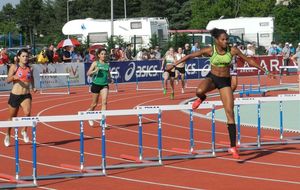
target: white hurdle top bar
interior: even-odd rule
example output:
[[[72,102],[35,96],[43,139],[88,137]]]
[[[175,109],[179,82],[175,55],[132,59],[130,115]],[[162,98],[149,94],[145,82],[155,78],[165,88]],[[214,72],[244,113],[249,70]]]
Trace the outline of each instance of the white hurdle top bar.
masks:
[[[40,73],[40,76],[70,76],[70,74],[68,73]]]
[[[165,71],[159,70],[137,70],[136,73],[162,73]]]
[[[96,111],[92,111],[78,112],[79,115],[83,116],[94,115],[98,115],[98,120],[99,118],[99,114],[102,114],[106,116],[124,116],[139,115],[156,114],[160,113],[158,108],[152,108],[150,109],[145,110],[139,109],[141,110],[136,109],[132,109],[114,110]]]
[[[35,122],[30,120],[26,120],[22,121],[0,121],[0,128],[15,127],[31,127],[33,126]]]

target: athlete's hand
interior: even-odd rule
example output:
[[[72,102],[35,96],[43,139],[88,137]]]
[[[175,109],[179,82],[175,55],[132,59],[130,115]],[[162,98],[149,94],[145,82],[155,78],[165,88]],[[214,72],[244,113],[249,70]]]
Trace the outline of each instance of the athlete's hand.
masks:
[[[17,75],[13,75],[13,80],[15,81],[19,80],[19,77]]]

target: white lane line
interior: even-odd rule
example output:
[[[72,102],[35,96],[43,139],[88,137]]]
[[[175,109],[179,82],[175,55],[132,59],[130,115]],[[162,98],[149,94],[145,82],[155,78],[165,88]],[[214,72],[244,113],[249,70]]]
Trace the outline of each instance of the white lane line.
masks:
[[[248,179],[264,181],[276,182],[281,183],[295,184],[300,185],[300,181],[293,181],[277,179],[268,178],[258,177],[248,176],[233,174],[226,173],[220,172],[216,172],[207,170],[195,169],[185,168],[174,166],[166,166],[164,167],[171,168],[181,170],[194,172],[201,173],[206,173],[215,175],[219,175],[232,177]]]
[[[174,185],[162,183],[153,182],[142,180],[127,178],[116,176],[108,176],[106,177],[117,179],[128,181],[140,183],[146,184],[157,185],[157,186],[170,187],[179,189],[194,190],[204,190],[202,189],[192,187],[182,186]]]

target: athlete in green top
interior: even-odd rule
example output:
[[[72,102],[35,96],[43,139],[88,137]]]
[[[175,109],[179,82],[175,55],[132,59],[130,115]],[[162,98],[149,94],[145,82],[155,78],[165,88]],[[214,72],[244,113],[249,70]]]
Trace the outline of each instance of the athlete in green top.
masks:
[[[210,57],[211,70],[204,80],[202,80],[198,87],[196,91],[197,98],[192,106],[194,109],[198,108],[202,101],[206,100],[206,93],[213,90],[217,88],[219,91],[221,99],[222,100],[226,115],[230,141],[231,147],[228,151],[232,154],[234,158],[240,158],[236,148],[236,128],[234,114],[234,101],[233,92],[231,87],[230,66],[231,61],[233,56],[239,56],[251,65],[265,72],[271,79],[275,77],[255,62],[254,60],[249,57],[245,56],[238,48],[234,47],[229,48],[228,43],[228,36],[225,30],[216,28],[210,31],[215,40],[215,45],[212,47],[204,48],[198,51],[188,55],[177,61],[174,65],[175,66],[182,62],[185,62],[189,59],[196,57],[200,57],[203,55]]]
[[[88,110],[89,111],[94,111],[98,103],[99,95],[101,95],[102,102],[101,103],[101,110],[106,110],[107,106],[107,100],[109,89],[108,91],[109,87],[108,85],[109,81],[112,81],[109,69],[109,65],[106,61],[107,51],[104,49],[99,49],[96,53],[95,60],[90,67],[87,73],[87,75],[93,77],[91,89],[92,95],[92,102]],[[94,121],[90,120],[89,122],[90,126],[94,126]]]

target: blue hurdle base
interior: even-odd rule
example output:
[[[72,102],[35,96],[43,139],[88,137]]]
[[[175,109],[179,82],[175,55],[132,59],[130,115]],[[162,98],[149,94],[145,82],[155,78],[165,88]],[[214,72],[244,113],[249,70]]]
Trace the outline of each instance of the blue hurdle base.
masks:
[[[145,163],[136,163],[122,164],[110,165],[106,166],[105,170],[106,169],[108,170],[121,169],[136,168],[153,167],[160,166],[164,165],[158,162],[147,162]],[[102,170],[102,167],[100,166],[89,166],[84,168],[88,169],[97,170]]]
[[[38,187],[36,184],[32,183],[28,183],[24,184],[8,184],[0,185],[0,189],[9,189],[24,188],[29,188]]]
[[[36,179],[39,180],[45,180],[56,179],[73,178],[89,177],[93,177],[104,176],[106,175],[101,172],[96,172],[98,173],[86,173],[70,174],[63,174],[51,175],[39,176],[38,175]],[[20,177],[20,179],[26,181],[33,180],[33,177],[31,176],[23,176],[25,177]]]

